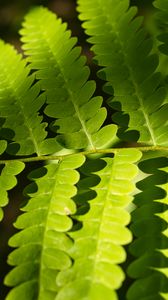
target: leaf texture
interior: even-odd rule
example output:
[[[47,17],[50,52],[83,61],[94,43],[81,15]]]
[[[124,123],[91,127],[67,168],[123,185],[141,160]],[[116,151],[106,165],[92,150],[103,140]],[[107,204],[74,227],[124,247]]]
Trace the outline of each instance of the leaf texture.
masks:
[[[75,169],[82,165],[85,159],[82,155],[75,155],[64,159],[57,164],[51,164],[36,170],[31,173],[30,178],[35,181],[25,191],[30,198],[23,210],[25,213],[18,218],[15,224],[16,228],[23,230],[16,234],[9,241],[10,246],[17,247],[9,256],[9,264],[16,267],[7,275],[5,282],[6,284],[14,287],[8,295],[6,300],[17,300],[21,297],[25,300],[54,300],[57,293],[58,288],[56,284],[56,276],[59,271],[68,268],[71,264],[71,259],[67,254],[68,250],[72,245],[72,241],[65,233],[70,230],[73,224],[69,216],[75,213],[76,209],[75,203],[71,199],[76,193],[75,183],[79,180],[79,174]]]
[[[90,73],[88,68],[85,64],[86,60],[85,56],[80,56],[81,51],[79,47],[75,47],[76,42],[76,38],[72,38],[69,30],[66,30],[67,25],[62,23],[53,13],[44,8],[40,7],[33,10],[27,15],[21,31],[24,50],[28,60],[31,64],[31,68],[36,70],[36,78],[40,80],[41,89],[46,91],[47,99],[47,106],[45,110],[46,115],[55,119],[51,127],[52,129],[57,131],[58,135],[58,140],[65,148],[75,149],[90,148],[92,149],[99,148],[112,143],[116,129],[116,125],[108,125],[100,129],[105,120],[107,113],[105,108],[101,108],[102,102],[102,97],[92,97],[95,91],[95,81],[87,81]]]
[[[69,300],[79,299],[82,300],[102,300],[105,296],[107,300],[118,299],[115,290],[119,288],[124,280],[125,276],[121,268],[117,265],[126,260],[126,254],[122,246],[131,242],[132,238],[131,232],[125,227],[130,221],[130,216],[125,207],[132,201],[131,195],[135,187],[132,181],[138,172],[137,168],[133,163],[140,159],[141,154],[138,150],[130,149],[125,150],[121,150],[115,154],[114,158],[107,157],[100,160],[106,165],[102,169],[93,173],[98,177],[100,182],[95,185],[92,173],[87,179],[83,179],[83,190],[88,186],[95,186],[90,189],[96,192],[96,196],[88,202],[90,207],[87,213],[77,217],[82,223],[82,228],[78,230],[68,233],[74,240],[74,245],[70,250],[70,254],[75,262],[69,269],[61,271],[57,277],[57,284],[62,287],[57,295],[56,300],[62,300],[67,299],[67,294]],[[96,162],[92,161],[91,167],[86,165],[86,170],[92,170],[92,165],[95,169]],[[79,196],[82,204],[82,196],[87,194],[83,192],[83,195]]]
[[[2,207],[6,206],[7,205],[9,200],[8,195],[8,191],[10,190],[17,185],[17,182],[16,175],[20,174],[23,170],[25,166],[23,162],[17,161],[8,161],[10,162],[6,162],[4,166],[2,168],[0,174],[0,222],[3,218],[3,212]],[[0,141],[0,149],[2,149],[2,141]]]
[[[128,269],[128,275],[134,279],[134,282],[129,289],[127,295],[127,300],[133,300],[137,299],[146,300],[154,299],[158,300],[163,299],[167,299],[168,295],[168,218],[168,159],[164,157],[157,158],[149,159],[140,163],[139,166],[142,171],[149,175],[137,184],[137,187],[142,191],[136,195],[134,201],[137,206],[136,210],[132,214],[132,221],[131,230],[136,238],[130,246],[130,253],[136,258],[130,265]]]
[[[90,37],[88,41],[93,44],[92,49],[95,54],[95,59],[102,68],[98,75],[108,83],[103,87],[107,93],[112,95],[109,103],[117,111],[113,116],[113,120],[120,125],[120,130],[118,133],[121,139],[141,142],[146,144],[168,146],[167,133],[168,128],[167,125],[168,105],[166,97],[166,89],[161,85],[162,78],[161,74],[156,71],[158,64],[158,58],[156,54],[151,54],[152,48],[152,40],[146,36],[147,34],[142,26],[142,17],[136,17],[137,9],[134,7],[129,8],[129,0],[119,0],[78,0],[78,9],[80,13],[79,18],[84,21],[83,26]]]
[[[45,130],[47,124],[42,122],[42,116],[40,116],[38,112],[44,103],[45,102],[45,98],[44,94],[40,94],[40,87],[38,83],[33,85],[34,79],[34,75],[29,75],[31,69],[26,65],[26,61],[16,51],[11,45],[6,44],[2,41],[0,41],[0,117],[5,120],[0,133],[2,137],[13,142],[8,147],[8,152],[12,154],[25,155],[29,155],[35,153],[38,155],[43,154],[48,154],[48,144],[53,145],[54,151],[58,148],[57,142],[50,139],[44,140],[47,134]]]

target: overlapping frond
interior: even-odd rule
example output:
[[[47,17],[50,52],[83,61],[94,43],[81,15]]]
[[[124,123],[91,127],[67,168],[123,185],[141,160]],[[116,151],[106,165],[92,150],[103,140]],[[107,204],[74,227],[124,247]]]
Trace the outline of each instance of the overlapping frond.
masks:
[[[109,125],[100,129],[106,118],[106,109],[101,107],[102,101],[102,97],[92,97],[95,90],[95,82],[91,81],[87,81],[89,76],[89,69],[85,64],[86,60],[84,56],[80,56],[81,51],[79,47],[75,47],[76,42],[76,38],[72,38],[69,30],[66,30],[67,25],[62,23],[54,14],[43,7],[32,10],[26,17],[21,31],[24,51],[31,63],[31,68],[36,70],[36,78],[40,80],[41,89],[46,91],[47,99],[47,106],[45,110],[45,114],[50,117],[58,119],[52,125],[52,129],[56,130],[59,135],[58,140],[65,147],[74,149],[89,148],[93,149],[98,148],[103,148],[103,146],[111,143],[114,137],[113,133],[116,132],[116,125]]]
[[[126,227],[130,220],[130,216],[125,208],[132,200],[131,194],[134,189],[134,184],[132,180],[138,172],[137,168],[133,163],[140,159],[141,153],[137,150],[132,149],[121,150],[112,158],[108,157],[101,160],[106,165],[101,170],[95,173],[99,178],[100,182],[90,189],[98,194],[89,202],[90,207],[88,213],[77,217],[82,223],[82,228],[69,234],[74,240],[74,246],[70,249],[70,253],[74,261],[74,265],[67,270],[61,272],[57,277],[57,284],[62,287],[56,298],[58,300],[63,300],[67,299],[67,294],[69,300],[79,299],[82,300],[101,300],[105,297],[110,300],[117,299],[116,289],[120,287],[125,276],[120,266],[116,266],[126,260],[126,254],[122,246],[132,241],[132,236],[130,231]],[[83,184],[83,191],[85,185],[90,187],[94,185],[93,173],[90,176]],[[86,165],[85,171],[87,172],[93,168]],[[95,169],[95,160],[92,163]]]
[[[54,152],[58,147],[57,142],[52,140],[52,139],[44,141],[47,134],[45,130],[47,124],[42,122],[42,116],[40,116],[38,112],[44,103],[45,97],[42,93],[40,96],[40,87],[38,83],[33,85],[34,79],[34,75],[29,75],[30,71],[29,66],[26,66],[26,61],[16,51],[11,45],[6,44],[2,41],[0,41],[0,117],[5,120],[1,130],[1,135],[6,139],[13,141],[8,148],[8,152],[13,154],[28,155],[35,153],[38,155]]]
[[[149,175],[137,184],[137,187],[142,191],[136,195],[134,201],[137,206],[136,210],[132,214],[132,221],[131,230],[136,238],[130,246],[130,252],[137,259],[131,263],[128,269],[128,275],[134,279],[134,282],[128,291],[127,298],[128,300],[143,299],[156,300],[167,299],[168,295],[168,226],[168,159],[164,157],[157,158],[146,160],[140,164],[140,169]]]
[[[151,54],[152,46],[152,40],[146,37],[146,33],[142,25],[142,17],[136,17],[137,9],[134,7],[129,8],[129,0],[106,0],[78,0],[78,9],[80,13],[79,18],[84,22],[83,26],[86,30],[86,33],[91,37],[88,41],[93,44],[92,49],[95,54],[95,58],[99,66],[104,67],[99,73],[100,77],[108,82],[105,86],[105,90],[112,95],[110,102],[111,106],[118,111],[113,116],[113,120],[119,124],[121,128],[120,135],[123,139],[142,142],[147,144],[168,146],[167,134],[168,126],[167,127],[168,104],[165,99],[166,93],[165,89],[161,84],[162,79],[160,73],[155,72],[158,65],[158,58],[155,54]],[[131,131],[135,133],[130,135]]]
[[[68,248],[72,246],[72,240],[64,234],[74,225],[68,215],[74,214],[76,210],[75,204],[71,199],[76,193],[76,189],[74,185],[79,179],[79,174],[75,169],[82,165],[84,161],[84,157],[81,155],[66,158],[57,164],[51,164],[36,170],[30,174],[30,179],[36,181],[27,188],[26,193],[30,198],[23,210],[26,212],[19,217],[15,224],[16,228],[23,230],[16,234],[10,239],[9,245],[13,247],[19,247],[10,254],[9,259],[9,264],[16,266],[7,276],[5,281],[8,286],[15,286],[6,298],[8,300],[17,300],[21,298],[25,300],[32,300],[36,299],[41,300],[54,299],[57,292],[56,277],[59,270],[68,268],[71,264],[71,260],[67,254]]]
[[[159,47],[160,51],[166,55],[167,57],[168,53],[168,2],[165,0],[156,0],[154,1],[154,5],[158,10],[156,11],[157,17],[160,21],[162,25],[163,29],[163,33],[158,36],[159,41],[162,42],[160,46]]]

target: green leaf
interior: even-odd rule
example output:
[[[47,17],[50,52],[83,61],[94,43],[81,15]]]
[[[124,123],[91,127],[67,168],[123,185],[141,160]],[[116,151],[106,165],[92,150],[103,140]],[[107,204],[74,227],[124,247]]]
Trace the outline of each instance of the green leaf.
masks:
[[[9,264],[16,267],[5,277],[5,283],[10,286],[15,286],[10,292],[6,299],[18,299],[19,295],[24,295],[24,300],[43,299],[55,299],[58,288],[56,284],[56,277],[59,270],[67,269],[72,263],[67,251],[72,245],[72,241],[65,233],[72,228],[73,223],[69,216],[75,213],[76,209],[75,203],[71,199],[77,192],[75,186],[79,179],[79,174],[75,169],[82,165],[85,159],[82,155],[75,155],[65,158],[57,164],[53,163],[32,172],[28,177],[34,181],[27,190],[29,198],[25,207],[21,209],[26,212],[18,217],[14,227],[23,230],[15,234],[9,241],[9,245],[13,247],[18,247],[9,256],[8,260]],[[15,274],[18,274],[16,279]]]
[[[57,131],[58,137],[57,141],[64,147],[71,149],[78,149],[89,148],[93,149],[102,147],[108,143],[111,145],[113,142],[113,134],[116,129],[116,125],[111,125],[111,131],[106,130],[106,135],[99,145],[95,140],[96,133],[98,133],[106,118],[107,113],[105,108],[101,108],[102,102],[102,97],[93,97],[96,87],[94,81],[87,81],[89,76],[90,71],[86,65],[86,59],[80,55],[80,49],[76,46],[76,39],[71,37],[70,31],[66,29],[66,24],[62,24],[61,20],[56,17],[53,13],[44,8],[40,7],[33,10],[27,15],[21,31],[22,39],[24,43],[23,47],[33,70],[36,70],[36,78],[39,79],[41,88],[45,90],[48,104],[44,111],[46,115],[55,119],[52,125],[52,129]]]
[[[58,293],[56,299],[61,300],[66,299],[67,295],[69,299],[86,299],[99,300],[106,296],[106,299],[118,299],[115,290],[121,286],[125,276],[119,264],[125,261],[126,257],[126,253],[122,246],[131,242],[132,236],[130,231],[126,227],[130,221],[130,216],[125,207],[132,201],[131,193],[135,190],[135,186],[132,180],[138,174],[138,169],[133,163],[140,159],[141,153],[135,149],[123,149],[115,154],[114,158],[103,158],[102,161],[107,165],[95,173],[99,179],[99,183],[95,185],[93,179],[92,173],[88,180],[83,179],[83,186],[82,190],[86,192],[89,188],[97,193],[93,198],[89,201],[90,208],[88,212],[83,215],[75,216],[82,224],[82,229],[68,233],[74,240],[74,245],[69,251],[75,263],[68,269],[60,272],[57,277],[57,284],[62,288]],[[77,198],[77,203],[82,204],[84,192],[81,192]]]
[[[166,94],[166,90],[162,83],[162,77],[160,73],[156,72],[158,65],[158,56],[152,53],[152,42],[142,26],[142,17],[136,17],[137,11],[136,7],[129,7],[129,0],[123,0],[119,1],[117,0],[98,1],[94,0],[78,0],[79,19],[84,21],[83,26],[87,35],[91,36],[88,41],[93,45],[91,49],[95,54],[95,59],[98,65],[102,67],[98,74],[102,79],[107,81],[107,85],[103,89],[112,95],[109,101],[110,106],[118,111],[113,115],[113,119],[120,127],[118,134],[122,140],[145,143],[152,145],[168,146],[167,133],[167,120],[168,110]]]
[[[11,140],[14,141],[8,147],[8,152],[12,154],[25,155],[29,155],[35,153],[39,155],[42,153],[40,148],[41,144],[48,134],[45,130],[47,124],[42,122],[42,116],[39,115],[39,110],[45,102],[45,98],[44,94],[40,94],[40,86],[38,83],[34,84],[34,75],[29,75],[30,71],[30,67],[26,65],[26,60],[22,59],[21,55],[17,53],[15,49],[10,45],[6,44],[2,41],[0,41],[0,117],[5,118],[5,121],[2,127],[3,131],[1,130],[5,139],[9,139],[7,133],[10,129]],[[53,152],[57,151],[57,142]],[[43,153],[48,154],[49,152],[43,150]]]
[[[145,160],[139,164],[140,169],[149,175],[141,181],[137,183],[137,187],[142,191],[136,195],[134,201],[137,207],[132,214],[132,221],[131,230],[136,237],[129,248],[132,255],[137,258],[132,262],[128,268],[128,275],[135,280],[129,289],[127,295],[127,300],[133,300],[137,298],[148,299],[167,299],[159,296],[164,292],[164,296],[168,296],[167,284],[168,268],[168,232],[167,228],[168,220],[168,167],[168,159],[159,157]],[[147,198],[147,192],[149,192],[149,196]]]

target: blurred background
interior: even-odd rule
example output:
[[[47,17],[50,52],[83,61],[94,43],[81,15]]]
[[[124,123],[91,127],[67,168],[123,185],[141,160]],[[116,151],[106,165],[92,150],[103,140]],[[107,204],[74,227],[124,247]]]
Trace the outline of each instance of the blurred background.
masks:
[[[77,14],[75,9],[76,5],[76,0],[48,0],[50,1],[42,0],[19,0],[15,1],[5,0],[0,0],[0,38],[7,42],[11,43],[21,52],[21,43],[20,45],[18,30],[20,29],[23,18],[25,14],[30,10],[32,6],[38,5],[42,5],[47,7],[68,23],[73,35],[78,37],[78,44],[82,47],[82,51],[87,57],[87,62],[91,69],[91,77],[92,79],[96,78],[96,73],[97,69],[92,62],[92,54],[86,41],[86,37],[77,18]],[[1,230],[0,239],[0,300],[6,299],[4,298],[8,290],[9,289],[3,286],[3,279],[5,275],[9,270],[9,267],[6,262],[8,254],[10,250],[7,244],[9,237],[13,234],[15,230],[12,225],[16,218],[19,213],[19,207],[23,200],[22,194],[23,188],[28,183],[26,176],[29,171],[28,167],[18,179],[19,183],[17,187],[13,189],[10,193],[10,202],[8,206],[4,208],[5,217],[0,225],[0,232]],[[132,0],[130,5],[137,5],[139,8],[139,14],[145,16],[145,20],[147,23],[153,10],[152,7],[152,0]],[[101,85],[103,84],[98,79],[98,88],[97,93],[102,95]],[[102,96],[106,97],[105,95]]]
[[[84,48],[85,52],[85,36],[81,28],[80,23],[77,18],[77,13],[75,9],[77,1],[73,0],[23,0],[25,1],[19,0],[15,1],[5,0],[0,0],[0,38],[5,40],[7,42],[14,44],[17,49],[20,50],[20,44],[18,31],[20,27],[23,20],[24,15],[34,6],[38,5],[42,5],[47,7],[53,11],[65,21],[68,23],[73,35],[78,36],[79,42]],[[152,6],[152,0],[131,0],[131,5],[137,5],[139,8],[139,14],[143,14],[147,16],[151,12]]]

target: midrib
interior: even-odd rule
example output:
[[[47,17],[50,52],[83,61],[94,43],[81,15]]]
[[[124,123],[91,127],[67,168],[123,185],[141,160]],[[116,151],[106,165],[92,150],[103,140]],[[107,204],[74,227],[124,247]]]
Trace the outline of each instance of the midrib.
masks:
[[[102,227],[104,226],[104,222],[106,219],[107,212],[109,215],[109,205],[111,202],[111,185],[114,179],[113,169],[115,162],[115,157],[111,159],[112,161],[111,172],[105,171],[106,175],[107,176],[109,177],[109,181],[107,185],[106,194],[104,201],[104,205],[102,199],[102,207],[103,205],[102,211],[101,218],[100,216],[99,223],[98,234],[96,239],[97,243],[96,249],[93,261],[94,261],[93,269],[92,274],[93,274],[92,277],[91,276],[93,282],[97,282],[96,277],[97,277],[96,272],[96,265],[99,264],[100,260],[99,253],[100,255],[101,246],[101,242],[103,239],[101,238],[102,232]],[[91,209],[94,209],[94,206],[91,205]],[[101,196],[99,194],[98,200]],[[90,287],[91,289],[91,286]]]
[[[88,140],[90,145],[93,150],[96,150],[93,143],[91,136],[87,130],[86,125],[85,127],[85,123],[81,116],[79,109],[75,101],[73,100],[77,97],[76,96],[69,88],[68,85],[68,81],[64,76],[64,72],[60,64],[59,63],[59,67],[61,72],[62,77],[64,80],[65,85],[70,96],[71,101],[74,107],[76,114],[77,115],[80,122],[83,130]],[[58,65],[58,62],[57,63]]]
[[[92,138],[88,131],[87,130],[85,123],[85,122],[82,118],[78,107],[74,99],[76,98],[76,94],[70,89],[69,88],[68,81],[64,75],[64,71],[60,63],[55,55],[54,51],[52,50],[51,45],[52,43],[49,42],[47,38],[49,36],[45,36],[43,31],[42,29],[42,33],[44,37],[44,42],[46,43],[50,53],[52,54],[55,60],[57,66],[58,66],[62,77],[67,90],[69,95],[70,95],[70,98],[75,110],[76,114],[77,115],[82,127],[83,131],[84,132],[91,147],[91,149],[96,150],[96,149],[92,140]]]
[[[49,196],[49,204],[48,206],[46,219],[44,231],[42,243],[41,242],[42,246],[40,261],[39,279],[39,290],[38,299],[36,300],[40,300],[42,296],[43,299],[43,293],[45,289],[41,283],[41,279],[43,274],[43,254],[45,247],[45,241],[48,229],[48,220],[51,209],[51,207],[53,199],[54,192],[57,186],[57,174],[59,171],[59,164],[55,171],[55,176],[48,178],[48,181],[50,178],[50,180],[54,179],[55,182],[54,182],[52,191],[50,195]]]

